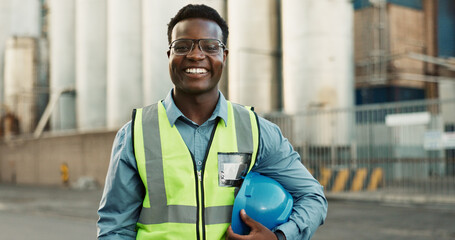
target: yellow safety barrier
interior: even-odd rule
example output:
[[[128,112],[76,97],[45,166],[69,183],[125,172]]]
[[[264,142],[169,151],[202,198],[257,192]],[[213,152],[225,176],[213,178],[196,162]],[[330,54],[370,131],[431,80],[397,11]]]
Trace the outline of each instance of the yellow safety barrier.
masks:
[[[331,169],[324,168],[323,167],[320,171],[321,176],[319,180],[320,184],[325,187],[327,187],[329,183],[332,173]]]
[[[383,173],[382,168],[375,168],[372,173],[371,176],[369,184],[367,190],[369,191],[373,191],[377,189],[380,184],[382,184]]]
[[[366,180],[368,172],[366,168],[359,168],[361,169],[357,169],[356,173],[352,182],[351,191],[359,191],[363,189],[364,188],[364,184]]]
[[[349,169],[342,169],[338,171],[332,188],[332,192],[339,192],[344,190],[349,178]]]
[[[349,169],[346,168],[333,170],[329,168],[321,168],[317,176],[320,183],[326,191],[334,192],[349,191],[355,192],[364,190],[373,191],[378,189],[378,187],[382,185],[384,172],[382,168],[377,167],[369,171],[367,168]],[[309,169],[312,174],[313,170]]]
[[[314,175],[314,173],[312,169],[307,169],[311,175]]]

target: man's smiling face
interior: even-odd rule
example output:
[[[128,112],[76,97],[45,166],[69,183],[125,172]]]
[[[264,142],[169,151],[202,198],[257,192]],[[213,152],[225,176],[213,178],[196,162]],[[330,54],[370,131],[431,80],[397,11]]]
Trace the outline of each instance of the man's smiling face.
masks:
[[[219,54],[213,55],[208,55],[201,51],[198,44],[195,41],[192,51],[185,55],[177,55],[173,53],[173,49],[168,51],[170,76],[175,88],[176,93],[195,94],[201,94],[214,91],[218,91],[217,85],[220,79],[228,52],[221,50]],[[218,24],[210,20],[198,18],[191,18],[180,21],[176,24],[172,31],[172,41],[180,39],[217,39],[222,40],[222,32]]]

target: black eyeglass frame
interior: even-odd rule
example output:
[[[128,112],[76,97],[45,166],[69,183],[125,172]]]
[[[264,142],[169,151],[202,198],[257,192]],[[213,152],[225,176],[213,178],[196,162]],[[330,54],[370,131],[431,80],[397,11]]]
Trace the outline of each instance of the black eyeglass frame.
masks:
[[[189,54],[194,49],[195,43],[196,42],[202,52],[207,55],[216,55],[220,53],[220,50],[219,52],[215,54],[216,53],[211,54],[204,51],[199,43],[202,40],[212,40],[217,41],[219,45],[222,49],[223,51],[227,50],[227,48],[226,46],[221,40],[217,39],[176,39],[169,44],[169,49],[170,51],[173,47],[174,49],[173,44],[178,41],[185,40],[191,40],[192,42],[192,44],[190,50],[185,54],[179,54],[174,51],[173,50],[174,54],[183,56]]]

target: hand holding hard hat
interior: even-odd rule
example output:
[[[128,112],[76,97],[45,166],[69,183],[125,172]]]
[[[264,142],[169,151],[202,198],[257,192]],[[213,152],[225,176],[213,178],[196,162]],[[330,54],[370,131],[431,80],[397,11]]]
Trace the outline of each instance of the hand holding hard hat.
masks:
[[[267,240],[271,240],[276,239],[276,235],[269,229],[260,223],[254,220],[246,214],[245,210],[242,209],[240,212],[240,217],[241,219],[251,230],[248,235],[242,235],[234,233],[231,226],[228,227],[226,240],[240,240],[253,239],[258,240],[262,239]]]
[[[228,236],[234,235],[235,236],[251,234],[257,234],[257,230],[262,232],[261,226],[267,230],[271,230],[277,226],[286,222],[287,222],[292,211],[293,203],[292,197],[278,182],[270,178],[261,175],[255,172],[250,172],[245,178],[243,183],[235,199],[233,209],[231,226],[228,230]],[[271,231],[266,231],[268,232],[275,236]],[[241,238],[229,238],[232,239],[243,239]]]

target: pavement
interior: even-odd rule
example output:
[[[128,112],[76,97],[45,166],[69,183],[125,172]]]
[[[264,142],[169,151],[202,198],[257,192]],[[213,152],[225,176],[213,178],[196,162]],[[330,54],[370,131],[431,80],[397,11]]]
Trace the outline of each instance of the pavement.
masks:
[[[39,214],[44,214],[83,219],[97,219],[97,211],[100,199],[103,191],[99,189],[93,190],[79,190],[61,187],[25,186],[0,184],[0,211],[17,212],[23,212]]]
[[[350,192],[326,193],[327,199],[332,200],[347,200],[354,201],[377,202],[387,203],[402,204],[432,204],[453,205],[455,208],[455,195],[432,194],[410,193],[404,193],[399,191],[387,190],[379,190],[375,191],[370,191]]]
[[[74,218],[95,219],[98,217],[96,212],[102,195],[102,189],[88,189],[57,187],[28,186],[4,184],[0,184],[0,211],[8,210],[9,211],[24,211],[38,213],[55,214],[61,216],[69,216]],[[375,191],[345,192],[332,193],[332,192],[325,193],[328,200],[337,200],[390,203],[393,204],[403,204],[450,205],[455,207],[455,195],[442,195],[406,194],[398,191],[384,190],[379,190]]]
[[[45,187],[8,185],[0,184],[0,239],[5,240],[23,240],[27,239],[40,240],[59,240],[63,239],[68,240],[96,239],[96,222],[98,218],[97,211],[102,192],[100,189],[94,190],[81,189],[81,190],[58,187]]]
[[[397,192],[379,190],[374,192],[326,193],[329,203],[329,212],[326,222],[315,234],[314,239],[321,240],[340,239],[455,239],[455,230],[452,225],[455,220],[455,196],[445,195],[431,195],[405,194]],[[96,239],[96,232],[97,210],[102,193],[102,189],[77,189],[58,187],[24,186],[0,184],[0,239],[13,240],[32,239],[36,240],[85,239]],[[368,235],[374,231],[374,236]]]
[[[329,198],[329,205],[328,214],[324,225],[320,226],[311,240],[342,240],[346,239],[387,240],[455,240],[455,205],[433,204],[408,204],[402,203],[343,200],[336,200]]]

